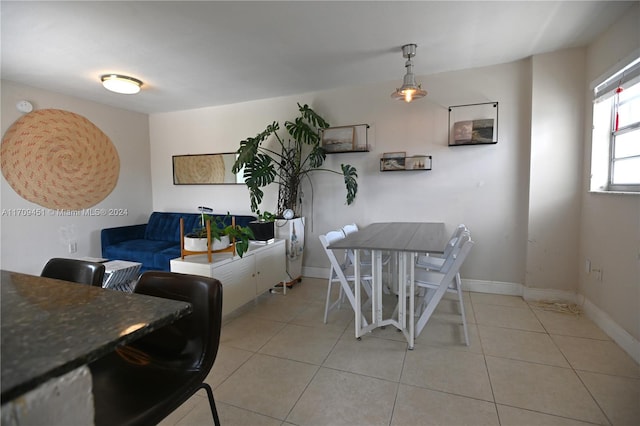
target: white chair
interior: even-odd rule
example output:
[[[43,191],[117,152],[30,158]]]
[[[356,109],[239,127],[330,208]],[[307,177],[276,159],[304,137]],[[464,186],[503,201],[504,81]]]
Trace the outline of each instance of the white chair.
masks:
[[[362,250],[362,254],[360,257],[360,264],[363,266],[372,266],[371,250]],[[359,227],[354,223],[343,226],[341,229],[345,237],[353,233],[358,232]],[[382,258],[382,266],[383,268],[389,264],[391,257],[389,253],[383,253]],[[346,254],[352,263],[354,262],[354,255],[353,250],[347,250]],[[385,293],[389,293],[387,285],[383,288]]]
[[[466,318],[463,301],[461,281],[459,273],[460,268],[474,244],[468,232],[463,232],[458,238],[459,242],[451,251],[438,271],[419,268],[416,269],[414,279],[415,286],[424,290],[421,306],[424,307],[415,327],[415,336],[419,335],[439,303],[446,292],[457,294],[464,333],[465,343],[468,347],[469,341]]]
[[[454,231],[446,245],[442,255],[438,255],[430,254],[418,256],[416,263],[416,267],[419,267],[438,271],[443,265],[446,258],[450,256],[451,253],[459,242],[459,238],[464,231],[471,233],[464,224],[460,224]]]
[[[345,255],[337,256],[335,251],[327,247],[345,237],[342,231],[331,231],[324,235],[320,235],[319,238],[330,262],[330,275],[328,280],[327,295],[325,306],[324,323],[327,324],[328,315],[330,311],[340,307],[345,296],[346,296],[355,312],[355,296],[350,284],[355,285],[355,278],[353,266],[349,257]],[[371,287],[372,276],[370,267],[361,268],[361,284],[364,288],[369,299],[367,303],[369,302],[372,294]],[[331,302],[331,295],[333,283],[340,284],[338,297],[335,301]],[[342,263],[338,259],[339,257],[343,259]],[[363,324],[367,324],[363,317]]]

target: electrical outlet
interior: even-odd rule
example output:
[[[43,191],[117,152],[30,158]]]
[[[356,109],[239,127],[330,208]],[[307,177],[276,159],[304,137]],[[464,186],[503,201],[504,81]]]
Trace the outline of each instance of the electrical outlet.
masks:
[[[591,272],[591,261],[588,259],[586,259],[585,264],[585,272],[586,274],[590,274]]]
[[[76,253],[77,251],[77,242],[75,241],[70,241],[68,246],[68,250],[70,254]]]
[[[596,280],[601,282],[603,279],[603,269],[599,268],[593,268],[592,267],[591,272],[595,273],[595,278]]]

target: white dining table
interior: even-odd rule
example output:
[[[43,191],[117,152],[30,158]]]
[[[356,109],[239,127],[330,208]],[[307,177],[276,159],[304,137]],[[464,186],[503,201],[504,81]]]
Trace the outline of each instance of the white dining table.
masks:
[[[385,223],[373,223],[361,229],[330,245],[328,249],[346,249],[354,251],[354,266],[355,282],[359,284],[361,272],[360,268],[362,251],[366,250],[371,251],[372,278],[371,317],[371,323],[363,325],[362,320],[362,306],[360,285],[354,285],[355,335],[357,339],[376,328],[388,325],[394,326],[403,333],[408,343],[409,350],[414,348],[414,310],[415,306],[414,271],[415,258],[418,253],[441,253],[446,244],[444,223],[406,222],[387,222]],[[382,277],[382,252],[390,252],[396,254],[398,259],[397,274],[397,288],[398,296],[397,317],[383,318],[383,311],[382,296],[383,292]],[[409,313],[406,312],[406,305],[407,290],[409,299]],[[409,289],[405,284],[408,277],[409,283]]]

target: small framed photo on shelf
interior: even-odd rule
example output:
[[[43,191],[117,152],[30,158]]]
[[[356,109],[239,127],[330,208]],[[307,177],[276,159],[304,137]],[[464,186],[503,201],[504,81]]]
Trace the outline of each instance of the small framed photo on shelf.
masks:
[[[432,156],[420,155],[405,157],[405,170],[431,170],[431,164]]]
[[[405,164],[406,152],[390,152],[388,153],[384,153],[381,159],[380,170],[382,171],[401,170],[405,170]]]
[[[449,106],[449,146],[491,144],[497,144],[498,122],[498,102],[489,102],[485,103],[453,106]]]
[[[327,153],[348,152],[355,150],[355,126],[342,126],[340,127],[327,128],[322,131],[322,148],[324,148]]]
[[[369,151],[367,130],[370,126],[367,124],[357,124],[355,125],[341,126],[326,128],[321,131],[321,145],[327,154],[356,152],[365,152]]]

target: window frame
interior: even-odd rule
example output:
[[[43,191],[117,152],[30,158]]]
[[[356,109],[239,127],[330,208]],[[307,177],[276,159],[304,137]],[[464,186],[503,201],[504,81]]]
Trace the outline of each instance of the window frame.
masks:
[[[614,98],[616,89],[621,86],[628,89],[640,85],[640,48],[629,58],[591,86],[593,90],[593,99],[591,173],[590,191],[595,192],[640,194],[640,176],[637,183],[625,184],[617,184],[613,182],[615,163],[621,160],[640,157],[640,155],[634,155],[615,158],[616,137],[632,132],[637,132],[640,138],[640,121],[630,122],[615,131],[616,109]],[[640,102],[640,96],[636,95],[625,102]],[[607,130],[603,127],[607,125]]]
[[[631,158],[636,158],[640,157],[640,154],[626,157],[616,157],[615,153],[616,147],[616,137],[633,132],[637,132],[640,139],[640,120],[628,124],[620,128],[616,131],[614,128],[615,124],[615,102],[612,102],[611,111],[611,128],[609,144],[610,144],[609,157],[609,169],[607,187],[609,191],[640,192],[640,175],[637,183],[631,184],[619,184],[613,183],[615,163],[616,161]],[[640,104],[640,95],[637,95],[627,101],[628,102],[636,102]],[[636,82],[628,88],[640,85],[640,82]]]

